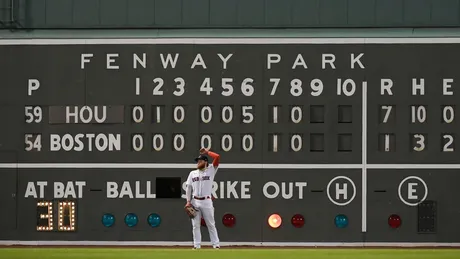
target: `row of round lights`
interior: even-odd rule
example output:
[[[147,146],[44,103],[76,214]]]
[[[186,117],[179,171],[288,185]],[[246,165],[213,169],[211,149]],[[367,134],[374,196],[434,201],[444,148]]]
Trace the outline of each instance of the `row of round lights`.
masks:
[[[138,217],[136,214],[132,213],[128,213],[127,215],[126,213],[124,220],[125,224],[129,227],[133,227],[137,225],[139,221]],[[159,226],[161,222],[161,218],[158,214],[154,213],[151,213],[147,218],[147,223],[152,227],[157,227]],[[115,216],[112,214],[107,213],[102,216],[102,224],[106,227],[110,227],[114,225],[115,223]]]
[[[282,224],[283,221],[281,216],[278,214],[271,214],[268,218],[268,225],[272,228],[279,228]],[[335,215],[334,221],[336,228],[346,228],[349,224],[347,216],[343,214]],[[125,215],[124,222],[129,227],[133,227],[138,224],[139,220],[137,215],[133,213],[129,213]],[[223,225],[227,227],[233,227],[236,223],[236,217],[232,214],[228,213],[222,216],[222,221]],[[303,215],[299,214],[296,214],[291,217],[291,223],[294,227],[299,228],[303,227],[305,223],[305,219]],[[388,219],[388,225],[392,228],[399,228],[402,222],[400,216],[395,214],[391,214]],[[161,222],[161,217],[155,213],[151,213],[147,218],[147,223],[152,227],[158,227]],[[104,226],[109,227],[113,226],[115,222],[115,217],[111,214],[104,214],[102,218],[102,222]],[[207,226],[203,218],[201,218],[201,226]]]
[[[339,228],[345,228],[347,227],[349,223],[348,218],[345,214],[340,214],[335,216],[334,221],[336,227]],[[272,228],[278,228],[280,227],[282,223],[282,219],[280,215],[278,214],[273,214],[269,216],[268,221],[268,225]],[[400,227],[402,222],[400,216],[395,214],[393,214],[388,217],[388,224],[390,227],[395,229]],[[291,219],[291,223],[294,227],[299,228],[303,227],[305,223],[305,220],[302,214],[295,214]]]
[[[129,213],[125,215],[124,222],[128,227],[133,227],[137,225],[139,221],[138,216],[133,213]],[[147,223],[152,227],[157,227],[160,225],[161,221],[161,217],[157,214],[155,213],[151,213],[147,218]],[[115,223],[115,217],[113,214],[107,213],[102,216],[102,224],[106,227],[112,227]],[[232,214],[226,214],[222,217],[222,221],[225,227],[232,227],[235,225],[236,221],[236,217]],[[205,222],[203,218],[201,218],[201,225],[206,226]]]
[[[281,227],[283,221],[281,216],[278,214],[273,214],[268,217],[268,224],[270,227],[275,229]],[[334,222],[337,228],[346,228],[348,225],[348,218],[347,216],[343,214],[335,215]],[[291,223],[294,227],[299,228],[303,227],[305,223],[305,219],[303,215],[299,214],[296,214],[291,217]]]

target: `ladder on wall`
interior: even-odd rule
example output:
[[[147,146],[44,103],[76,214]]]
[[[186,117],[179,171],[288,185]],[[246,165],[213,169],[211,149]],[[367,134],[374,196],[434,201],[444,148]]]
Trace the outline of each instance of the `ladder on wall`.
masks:
[[[0,0],[0,29],[8,29],[12,30],[17,29],[21,27],[18,17],[19,12],[19,0]]]

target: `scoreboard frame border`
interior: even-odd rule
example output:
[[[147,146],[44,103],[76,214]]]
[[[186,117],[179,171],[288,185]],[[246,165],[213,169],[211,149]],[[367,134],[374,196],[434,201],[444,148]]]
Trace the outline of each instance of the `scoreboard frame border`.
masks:
[[[460,248],[460,243],[436,242],[421,242],[417,243],[403,242],[220,242],[221,247],[243,246],[241,247],[283,247],[287,248],[292,247],[338,247],[361,248],[372,248],[376,247],[397,248]],[[189,247],[191,242],[158,241],[76,241],[30,241],[8,240],[0,240],[0,246],[50,246],[73,247],[83,246],[98,247],[109,247],[113,246],[117,247],[130,246],[143,247],[141,246],[173,247]],[[201,246],[213,246],[210,242],[203,241]]]
[[[121,45],[144,44],[203,44],[207,45],[212,44],[456,44],[460,43],[460,35],[455,37],[444,37],[440,36],[434,37],[345,37],[341,38],[333,37],[290,37],[268,37],[246,38],[242,37],[238,38],[212,37],[175,37],[147,38],[125,37],[101,38],[91,37],[93,38],[13,38],[6,38],[0,39],[0,45],[90,45]]]
[[[185,38],[179,37],[145,38],[127,37],[101,38],[8,38],[0,39],[0,45],[121,45],[144,44],[204,44],[208,45],[217,44],[328,44],[460,44],[460,37],[438,37],[347,37],[343,38],[295,37],[259,37],[253,38],[197,37]],[[460,164],[367,164],[367,133],[367,108],[367,86],[365,82],[362,93],[362,164],[356,164],[223,164],[219,167],[226,169],[361,169],[362,175],[362,233],[367,232],[367,169],[460,169]],[[75,168],[82,169],[93,168],[106,169],[115,168],[122,169],[145,168],[163,168],[186,169],[193,168],[195,164],[182,163],[178,164],[154,163],[0,163],[0,169],[4,168],[17,169],[26,168],[30,169],[39,168]],[[439,246],[460,247],[460,243],[400,243],[375,242],[314,243],[292,243],[278,242],[274,243],[254,242],[225,242],[221,245],[236,246],[240,245],[259,246],[307,246],[360,247],[435,247]],[[52,241],[12,241],[2,240],[0,245],[109,245],[141,245],[174,246],[189,245],[189,242],[116,242],[102,242],[84,241],[80,242]]]

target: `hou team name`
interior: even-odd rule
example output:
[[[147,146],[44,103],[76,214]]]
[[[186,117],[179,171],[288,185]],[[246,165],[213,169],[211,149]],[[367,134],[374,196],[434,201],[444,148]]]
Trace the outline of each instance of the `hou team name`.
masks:
[[[85,124],[90,123],[104,123],[107,119],[107,106],[100,106],[102,107],[96,106],[93,107],[87,106],[80,107],[76,106],[65,106],[65,123],[80,123],[80,122]]]

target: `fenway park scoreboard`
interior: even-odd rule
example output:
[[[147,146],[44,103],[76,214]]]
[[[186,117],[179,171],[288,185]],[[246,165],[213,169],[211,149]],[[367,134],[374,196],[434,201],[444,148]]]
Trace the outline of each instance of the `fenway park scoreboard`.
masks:
[[[143,241],[192,242],[191,225],[183,210],[185,203],[184,183],[202,146],[221,154],[221,165],[213,186],[216,223],[221,242],[347,243],[352,242],[389,243],[460,243],[460,207],[459,203],[460,159],[459,143],[460,45],[454,40],[423,39],[410,41],[367,39],[334,40],[328,39],[164,39],[114,40],[7,40],[0,42],[1,69],[0,104],[0,158],[1,188],[0,241]],[[210,240],[203,222],[203,239]]]

